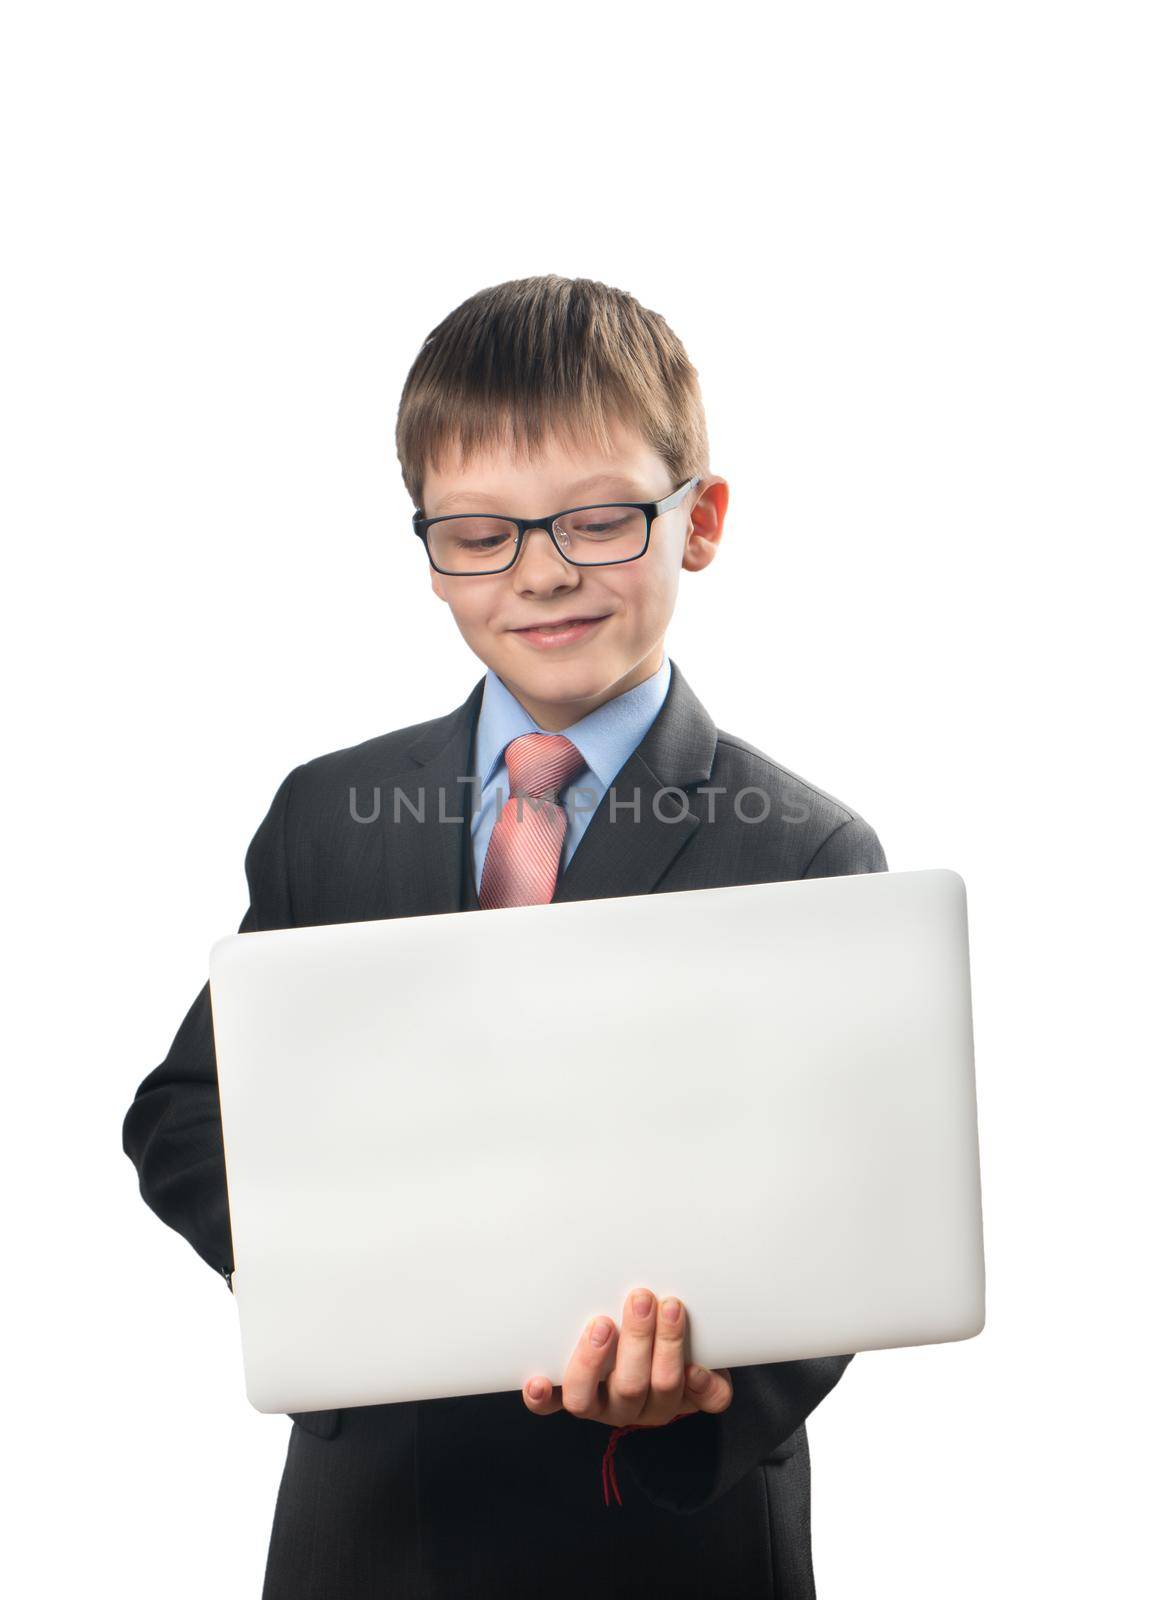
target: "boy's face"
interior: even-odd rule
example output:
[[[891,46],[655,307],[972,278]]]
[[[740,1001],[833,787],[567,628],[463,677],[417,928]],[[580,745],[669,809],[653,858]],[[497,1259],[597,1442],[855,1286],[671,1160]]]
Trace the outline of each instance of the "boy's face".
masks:
[[[561,558],[544,528],[529,529],[513,567],[488,575],[444,575],[429,567],[434,593],[448,604],[459,630],[476,656],[495,672],[542,728],[558,732],[653,675],[662,664],[665,634],[676,602],[680,570],[698,571],[711,562],[720,538],[729,494],[726,480],[708,475],[677,507],[654,520],[645,555],[626,563],[578,567]],[[424,478],[424,516],[476,511],[530,517],[603,501],[659,501],[676,489],[665,464],[636,432],[616,424],[611,452],[605,455],[593,444],[576,449],[557,437],[537,462],[529,464],[502,450],[474,457],[464,469],[457,458]],[[573,618],[602,618],[564,642],[545,644],[523,629]]]

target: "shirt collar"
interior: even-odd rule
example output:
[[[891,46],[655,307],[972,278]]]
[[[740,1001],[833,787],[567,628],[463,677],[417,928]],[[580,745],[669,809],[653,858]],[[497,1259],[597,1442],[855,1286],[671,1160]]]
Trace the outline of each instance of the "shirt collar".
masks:
[[[605,790],[647,732],[664,701],[671,676],[671,661],[665,650],[660,667],[655,674],[623,694],[612,698],[562,732],[580,750],[585,762]],[[486,676],[476,735],[476,769],[481,791],[488,785],[509,741],[527,732],[551,732],[542,728],[490,667]]]

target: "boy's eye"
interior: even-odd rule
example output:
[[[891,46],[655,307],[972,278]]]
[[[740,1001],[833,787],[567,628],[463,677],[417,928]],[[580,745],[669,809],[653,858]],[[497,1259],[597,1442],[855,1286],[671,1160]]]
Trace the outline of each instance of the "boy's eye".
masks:
[[[570,531],[589,537],[600,536],[620,531],[625,525],[624,519],[616,518],[611,520],[578,522]]]
[[[504,536],[497,535],[484,538],[460,541],[464,549],[477,549],[488,550],[499,547],[505,540]]]
[[[576,538],[597,540],[609,538],[634,538],[642,542],[647,527],[643,513],[632,508],[615,506],[602,506],[593,508],[562,518],[557,526],[557,532]]]
[[[509,523],[502,523],[480,518],[469,518],[440,524],[434,530],[434,536],[440,540],[445,540],[457,549],[465,552],[473,550],[486,551],[497,549],[514,538],[515,528]]]

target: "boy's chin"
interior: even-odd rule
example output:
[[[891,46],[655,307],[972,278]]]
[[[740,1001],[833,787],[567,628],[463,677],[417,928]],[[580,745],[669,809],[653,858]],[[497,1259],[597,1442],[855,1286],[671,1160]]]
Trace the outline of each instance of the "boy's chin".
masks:
[[[628,668],[616,661],[613,651],[590,648],[538,653],[529,646],[512,641],[493,654],[490,664],[498,675],[510,677],[525,690],[558,699],[586,698],[602,692],[622,675]]]

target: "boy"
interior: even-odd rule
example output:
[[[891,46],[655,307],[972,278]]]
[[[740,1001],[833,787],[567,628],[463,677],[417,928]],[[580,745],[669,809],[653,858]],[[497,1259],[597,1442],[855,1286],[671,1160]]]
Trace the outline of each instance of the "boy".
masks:
[[[886,870],[873,829],[848,807],[715,726],[664,647],[681,571],[701,572],[716,556],[729,498],[726,481],[710,472],[697,373],[663,318],[600,282],[547,275],[482,290],[450,314],[424,343],[401,394],[396,443],[422,549],[433,588],[487,672],[453,713],[306,761],[283,780],[245,858],[251,900],[241,931]],[[682,1347],[689,1308],[636,1285],[619,1317],[594,1316],[579,1337],[559,1388],[530,1380],[523,1391],[295,1415],[274,1517],[263,1600],[584,1595],[813,1596],[807,1417],[839,1380],[852,1355],[685,1374]],[[208,986],[183,1021],[166,1060],[141,1083],[123,1127],[145,1201],[231,1283],[232,1257]],[[620,1159],[645,1160],[642,1129],[620,1128]],[[675,1174],[651,1170],[651,1183],[675,1186]]]

